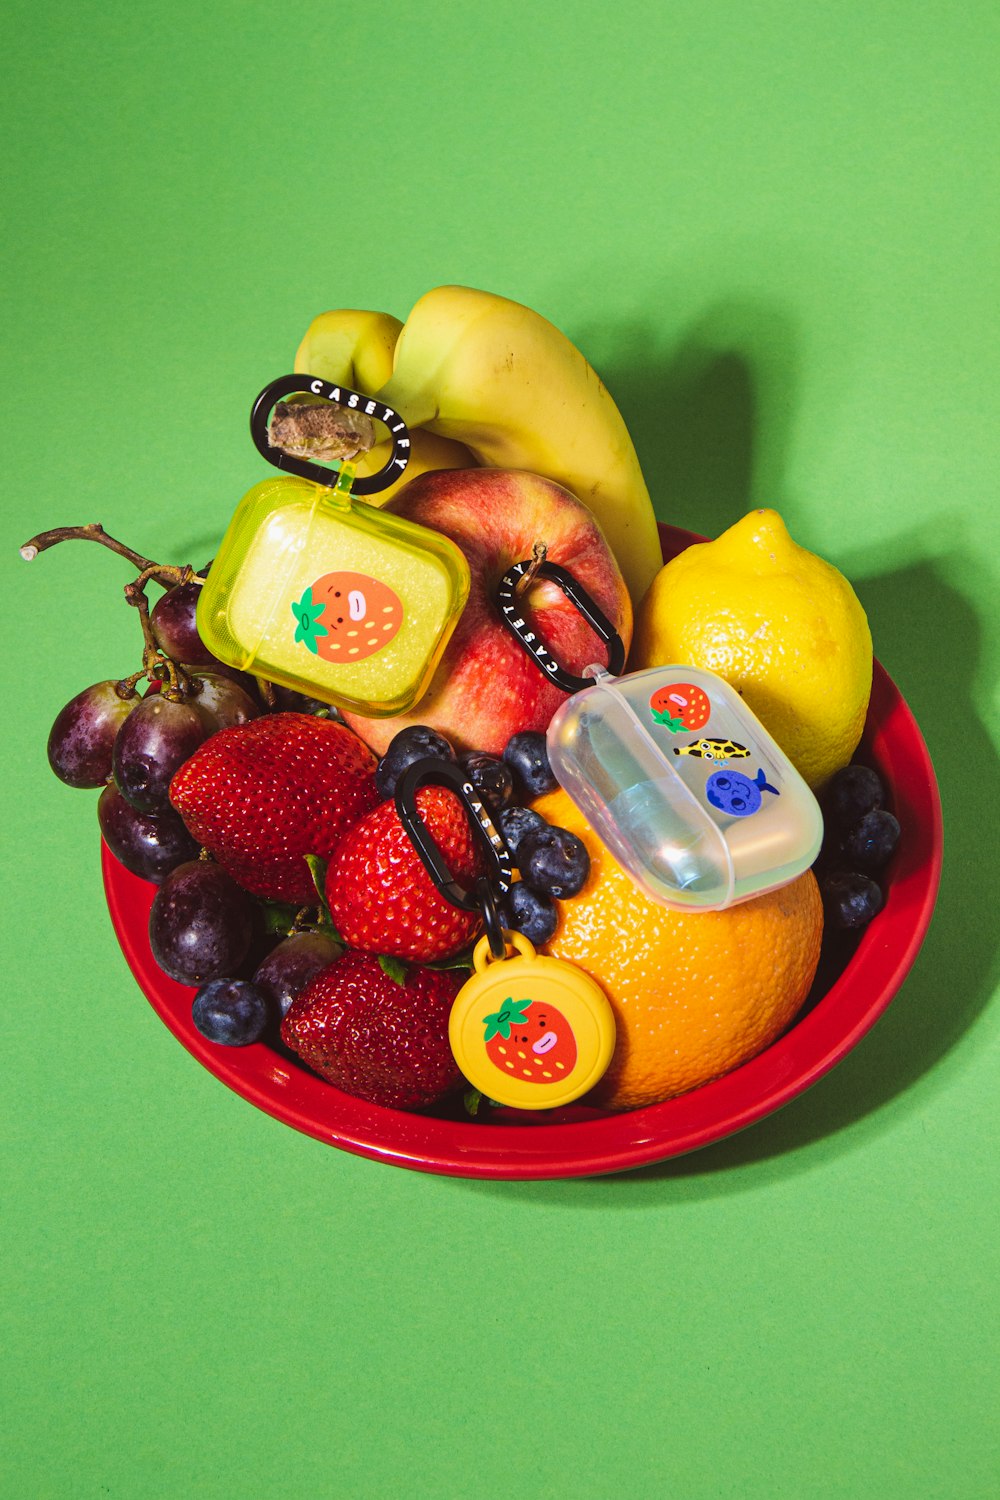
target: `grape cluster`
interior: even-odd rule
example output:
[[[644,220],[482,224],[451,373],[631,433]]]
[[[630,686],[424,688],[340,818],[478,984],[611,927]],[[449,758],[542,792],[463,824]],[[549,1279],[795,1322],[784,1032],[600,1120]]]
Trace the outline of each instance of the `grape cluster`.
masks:
[[[449,741],[428,726],[414,725],[401,730],[390,743],[376,770],[376,783],[383,797],[391,797],[405,770],[428,755],[458,764],[487,810],[520,875],[498,907],[500,920],[506,929],[519,931],[537,946],[552,938],[558,921],[557,900],[575,896],[585,884],[590,868],[589,856],[583,842],[568,830],[550,824],[526,803],[558,786],[548,760],[544,732],[524,730],[512,736],[500,756],[477,750],[459,755]]]
[[[816,866],[827,921],[839,932],[862,929],[879,913],[885,901],[881,880],[896,850],[901,830],[896,816],[885,806],[885,787],[875,770],[861,764],[851,764],[834,775],[822,796],[825,832],[823,847]]]
[[[329,712],[328,706],[276,688],[267,703],[254,680],[217,660],[202,643],[196,629],[197,584],[185,582],[167,590],[149,613],[151,630],[163,657],[180,666],[177,692],[165,678],[152,680],[145,696],[136,691],[138,678],[108,679],[83,690],[57,714],[48,739],[49,766],[64,783],[77,788],[101,788],[97,810],[101,834],[112,855],[130,872],[158,886],[150,914],[149,938],[152,955],[165,974],[183,984],[197,987],[192,1013],[195,1026],[209,1039],[227,1045],[245,1045],[276,1029],[294,997],[315,973],[340,955],[341,946],[325,933],[308,929],[266,942],[264,907],[202,853],[169,801],[170,780],[209,736],[270,711]]]

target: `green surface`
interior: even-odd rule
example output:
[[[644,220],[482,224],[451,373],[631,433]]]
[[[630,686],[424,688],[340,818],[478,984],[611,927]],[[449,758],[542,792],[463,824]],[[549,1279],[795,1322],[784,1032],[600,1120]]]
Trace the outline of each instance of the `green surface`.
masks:
[[[491,6],[20,5],[6,30],[6,470],[3,500],[5,1087],[3,1302],[6,1401],[0,1491],[13,1496],[641,1497],[867,1497],[972,1500],[995,1495],[997,1096],[996,920],[998,455],[996,8],[982,3],[564,7],[501,1]],[[26,568],[16,545],[45,526],[96,520],[149,555],[203,561],[261,465],[245,433],[248,399],[290,363],[304,326],[326,306],[377,306],[405,315],[421,291],[448,280],[489,288],[537,307],[577,340],[605,376],[630,422],[662,519],[714,533],[758,502],[777,506],[795,536],[849,573],[870,613],[877,651],[922,723],[941,781],[949,849],[932,933],[896,1003],[855,1053],[805,1097],[742,1136],[678,1163],[603,1181],[495,1186],[428,1177],[359,1160],[293,1133],[231,1095],[177,1045],[142,999],[123,964],[102,903],[94,799],[51,778],[43,751],[54,712],[86,683],[133,668],[139,634],[119,594],[128,569],[98,549],[67,545]]]

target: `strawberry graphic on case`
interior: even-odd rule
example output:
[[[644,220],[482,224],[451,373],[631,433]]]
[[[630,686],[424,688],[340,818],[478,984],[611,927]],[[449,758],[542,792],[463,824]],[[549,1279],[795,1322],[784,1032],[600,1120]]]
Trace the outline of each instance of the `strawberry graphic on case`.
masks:
[[[577,1063],[577,1049],[575,1037],[567,1019],[558,1008],[546,1003],[506,998],[499,1012],[484,1017],[485,1029],[484,1039],[487,1056],[500,1071],[529,1083],[546,1084],[567,1078]]]
[[[707,723],[712,710],[707,694],[699,687],[689,683],[680,682],[668,684],[657,689],[651,696],[649,705],[654,722],[666,728],[672,733],[697,731]]]
[[[293,640],[321,658],[343,664],[362,660],[386,646],[398,632],[403,620],[403,608],[399,597],[388,585],[366,574],[348,571],[327,573],[315,582],[291,608],[297,624]]]

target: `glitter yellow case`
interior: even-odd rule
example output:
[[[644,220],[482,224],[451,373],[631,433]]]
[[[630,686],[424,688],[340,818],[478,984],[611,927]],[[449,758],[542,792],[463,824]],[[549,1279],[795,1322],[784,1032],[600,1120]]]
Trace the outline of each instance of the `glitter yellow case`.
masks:
[[[388,716],[406,711],[422,697],[469,594],[469,569],[463,554],[447,537],[366,503],[362,497],[394,481],[405,466],[410,440],[400,416],[382,403],[304,374],[273,381],[256,399],[250,424],[255,443],[269,461],[290,473],[258,484],[241,501],[219,548],[198,602],[197,625],[205,645],[225,663],[365,716]],[[287,454],[268,443],[267,417],[281,396],[301,391],[364,413],[387,427],[393,439],[392,457],[378,474],[356,478],[347,463],[338,472]]]

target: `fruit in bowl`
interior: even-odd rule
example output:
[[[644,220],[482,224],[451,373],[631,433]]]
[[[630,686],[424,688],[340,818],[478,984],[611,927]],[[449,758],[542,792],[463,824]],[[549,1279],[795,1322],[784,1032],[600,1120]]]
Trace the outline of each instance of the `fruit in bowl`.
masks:
[[[437,1109],[416,1113],[364,1102],[302,1066],[273,1035],[241,1049],[215,1045],[198,1031],[191,1017],[192,988],[168,979],[151,958],[146,927],[155,887],[133,875],[104,848],[103,869],[111,919],[128,963],[145,994],[173,1035],[210,1071],[240,1096],[296,1129],[371,1159],[443,1174],[504,1179],[556,1178],[618,1171],[671,1158],[719,1140],[767,1116],[822,1078],[864,1035],[894,998],[917,953],[931,919],[940,870],[941,826],[936,779],[919,730],[893,682],[876,661],[868,716],[856,763],[877,773],[884,801],[904,830],[890,863],[880,874],[886,899],[874,922],[860,929],[839,931],[829,921],[817,977],[795,1020],[769,1046],[721,1077],[659,1103],[620,1111],[588,1100],[551,1113],[483,1108],[470,1119],[456,1093]],[[687,544],[691,535],[664,526],[662,534],[667,555]]]
[[[707,597],[662,587],[671,559],[703,539],[660,527],[664,574],[634,548],[652,510],[627,461],[614,470],[625,491],[594,506],[617,539],[615,548],[564,484],[568,464],[523,441],[530,417],[505,386],[494,395],[521,446],[483,431],[484,415],[414,379],[414,360],[437,380],[419,318],[388,384],[443,444],[461,438],[478,467],[449,466],[397,489],[388,504],[452,535],[480,567],[466,622],[425,703],[404,722],[339,719],[324,703],[229,676],[194,639],[194,573],[141,560],[140,578],[125,591],[144,623],[143,669],[96,694],[90,735],[88,696],[54,727],[49,757],[58,773],[63,732],[68,783],[101,785],[108,907],[129,963],[158,1013],[194,1055],[237,1092],[297,1128],[368,1156],[434,1171],[500,1177],[562,1176],[623,1169],[693,1149],[758,1119],[821,1076],[864,1033],[901,983],[930,919],[941,849],[934,776],[915,725],[849,611],[849,654],[857,670],[835,706],[846,726],[821,768],[830,834],[815,875],[731,911],[698,916],[650,913],[561,791],[555,790],[539,742],[554,704],[552,684],[498,632],[491,596],[497,573],[541,544],[579,572],[627,642],[634,603],[640,605],[639,650],[678,612],[712,636]],[[460,765],[521,873],[499,907],[503,924],[592,972],[617,1010],[619,1044],[606,1079],[578,1103],[534,1114],[497,1107],[482,1097],[464,1101],[442,1027],[480,923],[457,920],[406,844],[390,797],[408,759],[430,748]],[[599,656],[588,628],[538,579],[524,609],[576,673]],[[450,794],[435,788],[422,807],[463,884],[485,878]],[[635,1039],[663,1022],[663,1004],[684,1015],[689,1034],[652,1061]],[[618,547],[653,587],[630,600],[617,565]],[[697,734],[697,703],[659,705],[671,725]],[[186,919],[175,892],[212,888],[210,922],[195,900]],[[141,757],[170,767],[168,803],[158,779],[131,773]],[[619,431],[603,397],[589,414],[606,444]],[[167,589],[153,630],[142,592],[150,578]],[[866,654],[873,690],[857,764],[848,766],[864,711]],[[510,473],[511,458],[531,452],[542,473]],[[574,484],[585,490],[582,467],[601,447],[582,443]],[[467,330],[453,329],[454,345],[468,365]],[[638,934],[646,950],[643,984],[636,985]],[[700,948],[684,977],[674,955]],[[361,320],[359,338],[388,326]],[[567,374],[563,348],[549,369]],[[361,368],[387,374],[383,356]],[[26,556],[50,544],[44,536],[27,545]],[[677,659],[697,665],[692,644]],[[759,618],[744,634],[759,640]]]

